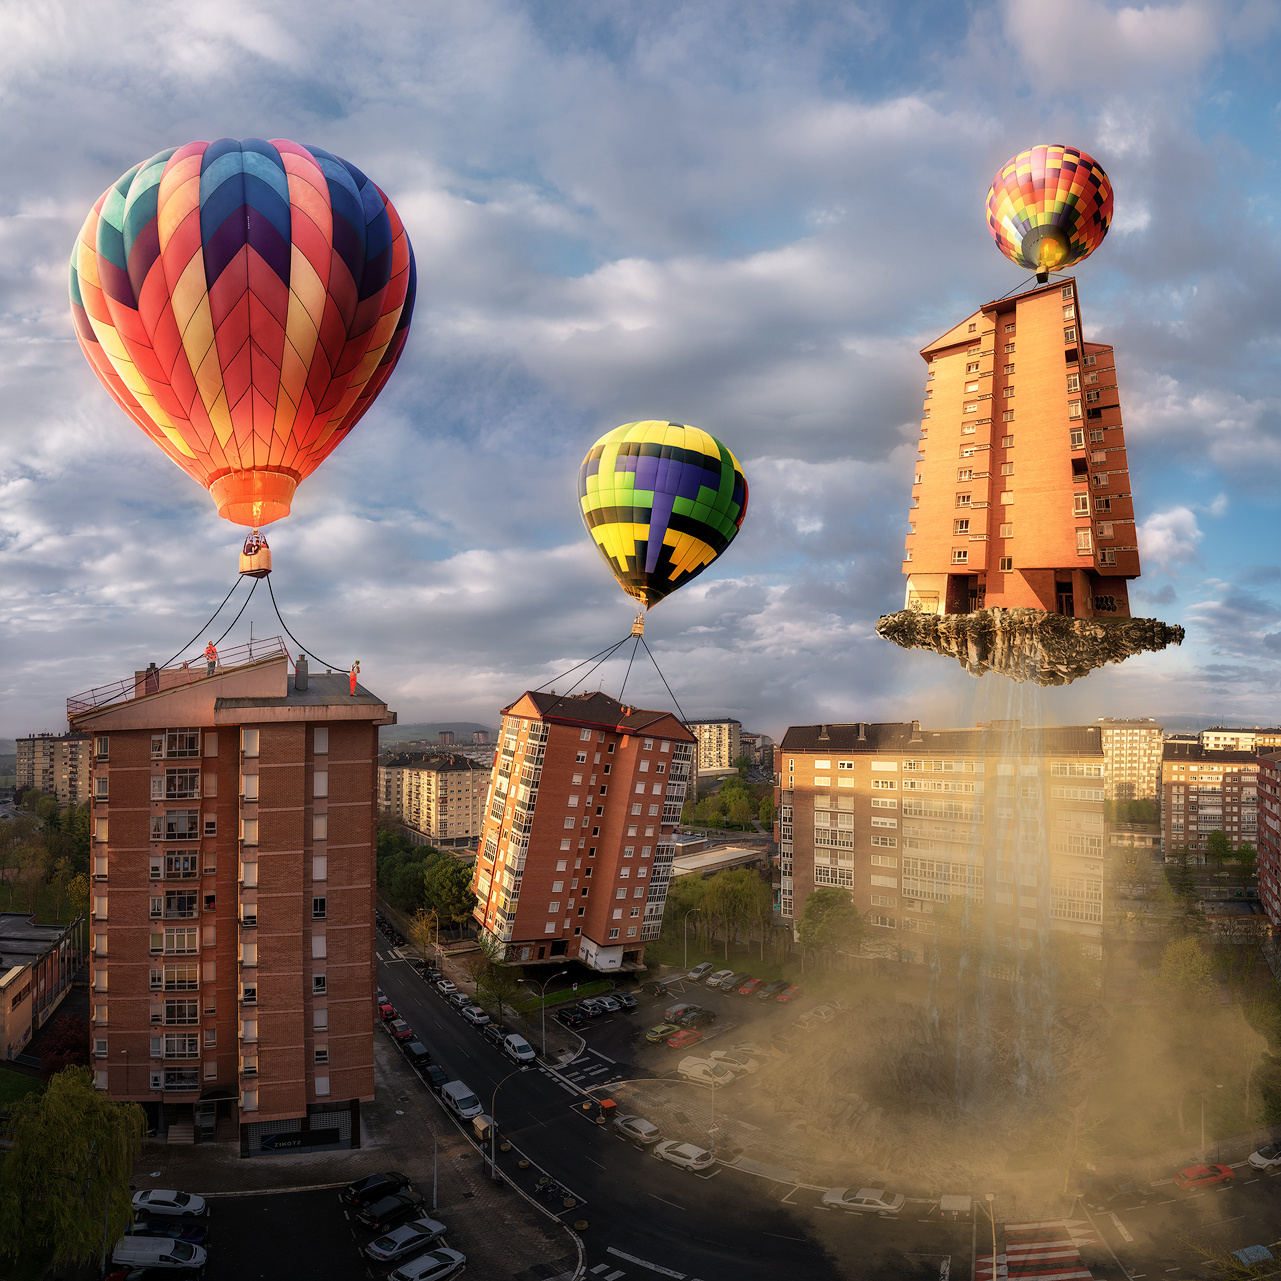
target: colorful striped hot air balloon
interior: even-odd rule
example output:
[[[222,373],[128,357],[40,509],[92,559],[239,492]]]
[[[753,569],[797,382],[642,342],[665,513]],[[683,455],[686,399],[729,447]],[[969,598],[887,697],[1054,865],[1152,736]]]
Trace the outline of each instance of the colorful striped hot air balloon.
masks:
[[[1049,272],[1065,270],[1093,253],[1106,235],[1113,216],[1113,192],[1106,172],[1088,154],[1067,145],[1038,145],[1019,153],[1002,166],[994,179],[986,200],[989,230],[1003,254],[1013,262],[1045,277]]]
[[[414,257],[406,232],[391,202],[358,168],[326,151],[282,140],[196,142],[162,151],[123,174],[94,204],[77,239],[70,261],[71,313],[82,351],[112,397],[172,460],[208,490],[223,518],[254,528],[288,515],[296,486],[327,457],[367,410],[396,365],[407,337],[416,289]]]
[[[741,466],[730,450],[709,434],[692,426],[653,420],[623,425],[601,437],[590,449],[580,468],[578,489],[581,514],[598,548],[623,590],[649,608],[702,572],[729,546],[743,523],[749,490]]]

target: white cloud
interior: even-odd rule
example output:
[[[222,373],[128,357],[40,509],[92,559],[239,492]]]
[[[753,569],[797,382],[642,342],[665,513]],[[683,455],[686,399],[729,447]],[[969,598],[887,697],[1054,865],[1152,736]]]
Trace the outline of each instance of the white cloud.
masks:
[[[1198,546],[1203,537],[1194,512],[1186,507],[1178,507],[1168,511],[1155,513],[1141,524],[1137,529],[1140,560],[1145,566],[1167,571],[1179,564],[1194,561],[1198,554]]]

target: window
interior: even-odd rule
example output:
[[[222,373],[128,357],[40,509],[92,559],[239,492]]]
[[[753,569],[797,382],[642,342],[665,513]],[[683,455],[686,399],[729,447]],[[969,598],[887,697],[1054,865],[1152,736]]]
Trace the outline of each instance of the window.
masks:
[[[168,841],[199,840],[199,821],[200,815],[198,810],[166,810],[164,817],[164,840]]]
[[[1002,448],[1012,448],[1014,444],[1014,437],[1011,435],[1002,436]]]
[[[166,731],[166,756],[171,758],[190,757],[198,757],[200,752],[199,729],[178,729]]]
[[[953,549],[951,561],[952,564],[968,564],[968,549]]]
[[[956,496],[956,507],[969,507],[971,504],[971,493],[958,493]]]
[[[589,741],[591,737],[591,732],[590,728],[584,728],[580,730],[580,741]]]
[[[313,829],[312,837],[314,841],[323,841],[327,840],[327,814],[314,814],[312,823]]]
[[[327,989],[326,976],[322,975],[314,975],[312,980],[313,988],[313,996],[325,996]]]
[[[324,1097],[329,1095],[330,1091],[330,1080],[328,1076],[318,1076],[314,1077],[315,1088],[315,1092],[318,1097]]]
[[[999,537],[1008,538],[1013,536],[1013,523],[1004,523],[999,525]]]
[[[314,856],[312,860],[312,881],[327,881],[327,856]]]
[[[1063,321],[1069,321],[1075,320],[1075,309],[1074,305],[1063,306]],[[1075,341],[1075,334],[1072,338],[1067,341]]]
[[[1076,534],[1077,550],[1078,554],[1089,554],[1092,550],[1091,530],[1087,529],[1077,529]]]
[[[97,818],[94,822],[94,836],[95,842],[104,843],[108,841],[108,820],[105,818]]]
[[[241,841],[248,846],[256,846],[258,842],[258,819],[241,819]]]
[[[1014,470],[1014,462],[1006,462],[1001,465],[1001,475],[1012,475]]]
[[[1084,429],[1080,428],[1070,429],[1070,449],[1075,450],[1084,449],[1085,445],[1084,433]]]
[[[324,755],[328,754],[328,728],[317,727],[314,731],[314,755]]]
[[[970,323],[968,326],[968,332],[973,334],[976,330],[976,323]]]
[[[1090,509],[1090,500],[1088,495],[1084,494],[1074,495],[1074,515],[1081,516],[1088,516]]]
[[[973,468],[958,469],[957,478],[959,482],[967,482],[973,479]]]
[[[1082,417],[1081,403],[1079,400],[1069,401],[1068,412],[1069,419],[1077,420]]]
[[[1077,342],[1077,332],[1075,327],[1069,327],[1064,329],[1064,341],[1066,345]]]
[[[969,534],[970,523],[968,519],[959,519],[954,521],[954,534]]]
[[[108,759],[109,753],[109,736],[99,736],[95,738],[95,757],[99,760],[104,760]]]
[[[963,407],[963,412],[968,414],[977,412],[978,406],[976,401],[972,403],[966,403]],[[967,428],[972,432],[974,429],[974,424],[967,424],[962,427],[963,433]]]
[[[1105,538],[1110,539],[1114,537],[1114,529],[1113,522],[1109,521],[1105,522],[1099,522],[1097,526],[1097,533],[1099,538]]]
[[[248,758],[256,758],[259,754],[259,729],[244,728],[241,732],[241,749],[244,756]]]
[[[1102,496],[1094,497],[1094,505],[1096,513],[1110,513],[1110,497]],[[1088,512],[1088,506],[1085,510]]]
[[[972,422],[968,423],[963,423],[961,429],[961,434],[975,434],[976,430],[976,424]],[[965,452],[963,449],[962,456],[966,457],[972,456],[973,451]],[[975,406],[966,412],[971,412],[978,408]]]
[[[1003,505],[1012,505],[1014,498],[1014,491],[1010,490],[1005,490],[1000,493],[1000,503]]]
[[[1067,391],[1072,394],[1080,391],[1080,382],[1078,373],[1072,373],[1067,376]]]
[[[1103,443],[1105,434],[1103,430],[1093,429],[1089,433],[1089,438],[1092,443]]]
[[[1097,389],[1087,389],[1085,396],[1085,401],[1089,404],[1097,403],[1101,397],[1101,391]]]
[[[999,572],[1012,572],[1012,557],[1001,557],[999,560]]]
[[[966,373],[977,373],[979,369],[979,364],[977,361],[966,364]],[[973,390],[977,389],[977,384],[973,384],[966,389],[968,390]]]
[[[1091,477],[1093,486],[1097,488],[1109,486],[1109,476],[1107,472],[1095,472]]]
[[[1116,565],[1116,551],[1112,549],[1101,549],[1099,555],[1099,563],[1106,565]]]
[[[104,775],[100,775],[94,778],[94,798],[97,800],[104,800],[108,799],[108,778]]]
[[[313,797],[318,798],[324,798],[328,796],[328,770],[315,770],[313,777]]]
[[[165,739],[163,734],[157,735],[152,734],[151,739],[150,755],[152,759],[163,758],[164,750]]]
[[[312,904],[312,920],[322,920],[326,918],[327,910],[327,901],[326,897],[313,897]]]
[[[1061,291],[1061,297],[1064,299],[1068,299],[1073,297],[1073,285],[1069,283],[1063,285]]]
[[[1005,375],[1013,375],[1015,371],[1015,367],[1013,363],[1004,365],[1003,371]]]

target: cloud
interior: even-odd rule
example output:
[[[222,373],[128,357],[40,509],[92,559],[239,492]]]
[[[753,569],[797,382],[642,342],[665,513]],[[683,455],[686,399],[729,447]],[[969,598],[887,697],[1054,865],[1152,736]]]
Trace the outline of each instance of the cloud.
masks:
[[[1168,511],[1155,513],[1140,525],[1137,531],[1141,562],[1166,571],[1176,565],[1196,560],[1203,535],[1198,526],[1195,513],[1187,507],[1179,507]]]

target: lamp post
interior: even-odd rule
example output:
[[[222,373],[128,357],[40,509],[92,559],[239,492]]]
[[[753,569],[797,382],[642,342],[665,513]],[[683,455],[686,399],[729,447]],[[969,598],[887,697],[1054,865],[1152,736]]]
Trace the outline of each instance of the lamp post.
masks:
[[[125,1058],[125,1094],[128,1095],[129,1079],[128,1081],[129,1055],[129,1049],[125,1049],[121,1051]]]
[[[541,985],[532,980],[524,979],[517,979],[518,984],[526,984],[540,988],[540,993],[542,1016],[541,1022],[542,1032],[542,1049],[543,1057],[546,1058],[545,1021],[545,990],[547,985],[556,978],[568,973],[568,971],[562,971],[544,981]]]
[[[701,912],[700,908],[695,907],[686,912],[684,921],[685,939],[684,967],[688,972],[688,919],[689,915],[695,912]]]
[[[496,1084],[491,1101],[490,1119],[491,1123],[490,1148],[490,1174],[491,1180],[497,1181],[496,1162],[497,1129],[496,1118],[496,1099],[498,1091],[503,1083],[514,1076],[519,1075],[522,1069],[517,1069],[503,1078]]]
[[[987,1193],[985,1196],[988,1205],[992,1236],[992,1274],[995,1278],[997,1265],[997,1252],[994,1213],[995,1194]]]

